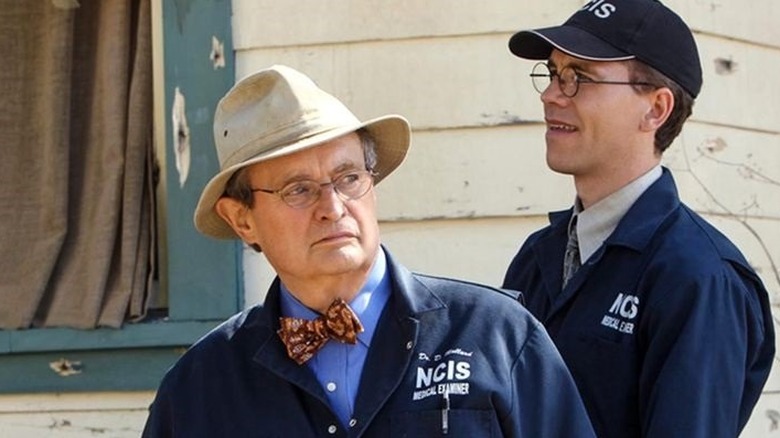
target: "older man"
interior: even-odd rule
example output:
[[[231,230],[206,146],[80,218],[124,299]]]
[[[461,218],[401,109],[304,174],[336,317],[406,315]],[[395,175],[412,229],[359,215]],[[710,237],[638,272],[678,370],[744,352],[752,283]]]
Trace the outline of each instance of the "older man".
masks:
[[[540,324],[517,301],[515,296],[483,286],[409,273],[380,244],[374,186],[396,168],[405,157],[410,141],[409,123],[399,115],[361,122],[333,96],[319,89],[310,79],[289,67],[275,66],[242,79],[219,103],[215,117],[214,135],[222,170],[206,185],[195,213],[196,228],[210,237],[239,238],[263,253],[278,275],[263,303],[234,316],[194,345],[165,376],[152,406],[144,437],[418,436],[511,437],[592,437],[592,429],[570,374]]]

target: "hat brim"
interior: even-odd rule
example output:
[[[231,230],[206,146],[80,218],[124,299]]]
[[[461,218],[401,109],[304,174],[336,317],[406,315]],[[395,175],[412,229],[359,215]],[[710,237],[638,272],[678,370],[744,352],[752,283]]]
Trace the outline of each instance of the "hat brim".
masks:
[[[288,155],[317,146],[364,128],[370,133],[376,142],[377,164],[373,170],[377,173],[374,184],[377,184],[396,169],[403,161],[407,154],[411,139],[411,131],[409,123],[404,117],[396,115],[388,115],[364,122],[319,133],[299,140],[293,143],[285,144],[260,154],[222,170],[210,180],[204,188],[194,213],[194,221],[196,229],[206,235],[221,239],[234,239],[239,238],[232,229],[216,212],[214,207],[219,198],[223,196],[226,184],[235,172],[245,167],[275,158]]]
[[[573,26],[562,25],[553,27],[518,32],[511,37],[509,43],[509,50],[518,57],[534,60],[547,60],[554,48],[574,57],[587,60],[600,61],[621,61],[636,58],[584,30]]]

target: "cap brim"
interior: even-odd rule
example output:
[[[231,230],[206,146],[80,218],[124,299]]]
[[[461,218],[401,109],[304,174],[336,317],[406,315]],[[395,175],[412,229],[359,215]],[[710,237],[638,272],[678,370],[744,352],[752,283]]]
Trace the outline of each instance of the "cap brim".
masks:
[[[320,145],[363,128],[370,133],[376,142],[377,162],[374,170],[377,174],[374,183],[379,183],[402,163],[407,154],[411,139],[411,130],[408,122],[404,117],[396,115],[388,115],[354,125],[328,131],[311,136],[290,144],[283,145],[222,170],[207,183],[202,193],[194,213],[194,221],[196,229],[207,236],[223,239],[234,239],[238,237],[227,223],[215,211],[216,202],[224,193],[226,183],[234,173],[242,168],[264,161],[294,153]]]
[[[511,37],[509,43],[509,50],[518,57],[534,60],[544,60],[549,58],[553,48],[557,49],[571,56],[582,59],[598,61],[617,61],[633,59],[635,57],[620,50],[587,32],[576,27],[563,25],[552,27],[518,32]]]

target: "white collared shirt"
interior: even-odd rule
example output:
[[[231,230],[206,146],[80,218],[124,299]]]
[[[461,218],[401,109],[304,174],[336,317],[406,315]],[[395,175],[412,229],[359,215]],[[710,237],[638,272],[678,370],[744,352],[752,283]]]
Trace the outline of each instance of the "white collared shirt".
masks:
[[[622,218],[641,195],[657,180],[662,176],[662,166],[659,164],[635,180],[583,211],[578,198],[575,202],[574,213],[577,217],[576,227],[579,246],[580,260],[583,264],[596,252],[603,243],[613,232]]]

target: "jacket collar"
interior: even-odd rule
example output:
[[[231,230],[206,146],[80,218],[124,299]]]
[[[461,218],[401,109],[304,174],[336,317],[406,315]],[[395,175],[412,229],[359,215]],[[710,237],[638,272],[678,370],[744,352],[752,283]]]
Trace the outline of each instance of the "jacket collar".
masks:
[[[417,280],[409,270],[397,262],[388,250],[382,246],[386,256],[388,273],[391,279],[391,295],[396,297],[394,308],[394,312],[398,318],[416,318],[423,313],[444,308],[443,301],[433,292]],[[276,276],[268,291],[262,309],[253,321],[248,321],[247,324],[256,324],[275,334],[280,327],[279,319],[281,315],[280,306],[280,280]]]
[[[548,319],[564,307],[568,301],[572,299],[594,265],[603,255],[607,246],[623,246],[640,252],[649,245],[653,236],[667,219],[680,205],[676,187],[669,169],[663,168],[663,174],[638,199],[619,222],[615,230],[598,250],[591,256],[562,291],[562,262],[567,239],[567,227],[574,209],[549,213],[550,231],[534,243],[532,247],[551,306],[547,316]]]
[[[386,248],[388,274],[392,277],[391,295],[378,323],[361,380],[372,382],[372,391],[358,391],[355,415],[376,411],[387,399],[400,382],[410,363],[419,333],[419,316],[424,313],[446,308],[441,299],[415,278],[413,274],[395,260]],[[253,357],[253,361],[312,395],[327,405],[327,397],[312,371],[307,366],[299,366],[287,356],[285,348],[276,332],[279,328],[280,306],[280,283],[277,277],[269,289],[263,306],[255,309],[245,323],[243,328],[253,330],[252,336],[257,336],[259,346]]]
[[[681,205],[675,182],[669,170],[663,166],[661,177],[648,188],[637,200],[619,222],[615,230],[605,241],[605,245],[616,245],[625,246],[640,251],[646,247],[658,229],[671,213]],[[548,216],[553,234],[559,237],[559,232],[566,236],[567,226],[573,212],[573,208],[561,211],[551,212]]]
[[[669,170],[664,167],[661,177],[645,191],[620,221],[616,229],[605,241],[605,246],[612,245],[621,245],[639,251],[644,250],[660,227],[675,210],[679,208],[681,204],[675,182]]]

